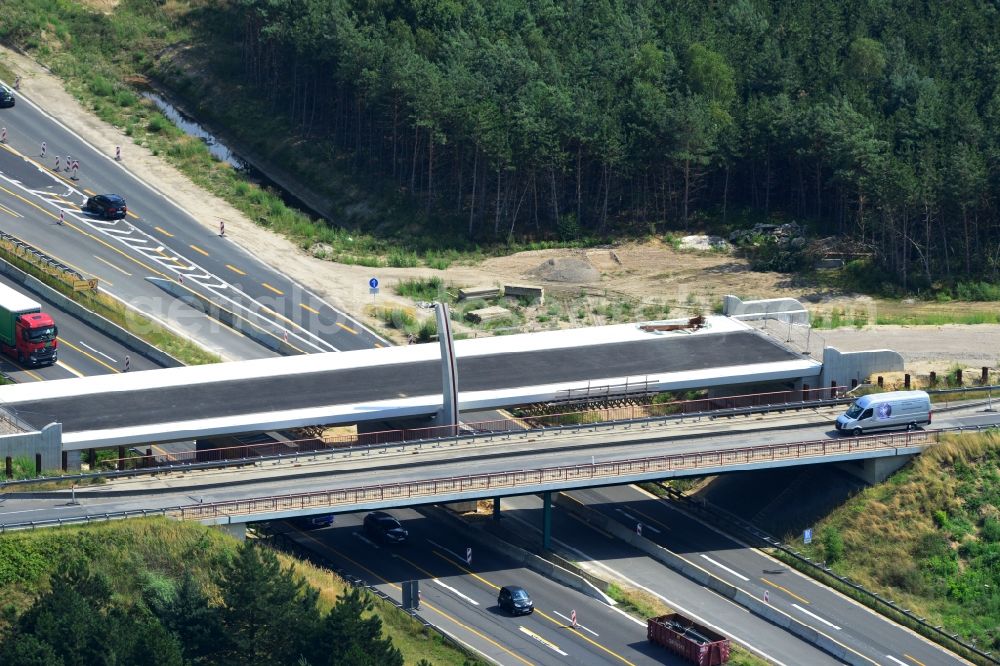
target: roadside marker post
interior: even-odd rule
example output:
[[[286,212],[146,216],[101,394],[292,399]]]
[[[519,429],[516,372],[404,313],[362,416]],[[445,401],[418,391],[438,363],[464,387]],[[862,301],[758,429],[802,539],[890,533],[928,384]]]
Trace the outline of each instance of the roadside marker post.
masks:
[[[769,603],[769,597],[768,590],[765,589],[764,592],[764,601],[765,603]]]
[[[115,151],[115,160],[117,161],[121,161],[121,150],[120,146],[116,146]]]
[[[21,77],[16,75],[14,83],[14,89],[15,91],[19,91],[20,87]]]
[[[71,156],[67,154],[66,163],[66,164],[64,168],[65,171],[70,171],[72,167],[71,166],[74,162]]]
[[[43,157],[44,158],[46,154],[47,146],[45,141],[41,141],[41,157]]]
[[[466,563],[467,565],[471,565],[472,561],[472,551],[471,547],[467,547],[466,550]]]
[[[64,223],[65,217],[65,211],[61,209],[60,212],[59,217],[58,224],[61,225]]]
[[[126,354],[124,358],[124,372],[129,372],[130,368],[130,356]]]
[[[61,161],[60,162],[61,157],[57,155],[55,159],[55,167],[54,169],[56,172],[60,171]]]
[[[78,175],[79,163],[78,161],[74,161],[71,168],[72,172],[71,179],[74,180],[78,180]]]
[[[642,526],[641,522],[637,522],[636,527],[636,532],[637,536],[642,537]]]
[[[571,612],[570,616],[571,622],[573,628],[578,628],[577,615],[575,610],[574,608]]]
[[[7,131],[6,127],[2,127],[4,128],[0,128],[0,143],[6,143],[7,139]]]

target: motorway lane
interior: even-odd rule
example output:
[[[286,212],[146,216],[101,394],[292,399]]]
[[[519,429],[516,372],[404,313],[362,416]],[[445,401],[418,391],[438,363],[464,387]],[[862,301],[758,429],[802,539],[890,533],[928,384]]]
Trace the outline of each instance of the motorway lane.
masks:
[[[764,599],[766,593],[771,604],[789,615],[855,650],[874,664],[908,664],[912,666],[959,665],[967,662],[894,623],[853,602],[761,553],[709,528],[678,510],[671,502],[655,498],[630,485],[572,492],[570,496],[631,529],[640,521],[643,525],[643,536],[729,583],[747,591],[759,599]]]
[[[747,612],[744,608],[684,577],[629,545],[593,528],[555,506],[552,512],[552,535],[554,551],[602,578],[614,580],[657,597],[665,604],[720,631],[756,654],[782,666],[829,665],[842,663],[828,654],[775,625]],[[506,529],[513,531],[540,546],[541,500],[534,495],[502,499],[502,521],[506,522]]]
[[[52,316],[59,330],[58,360],[55,365],[29,368],[6,356],[0,356],[0,369],[17,383],[122,372],[124,368],[124,356],[129,353],[130,369],[135,371],[160,368],[160,366],[119,344],[85,322],[69,314],[5,276],[0,274],[0,282],[26,295],[40,303],[43,310]]]
[[[169,193],[162,193],[133,177],[126,171],[128,145],[122,164],[111,159],[114,146],[102,152],[89,145],[34,106],[22,93],[15,113],[6,113],[2,118],[8,130],[8,145],[12,149],[49,169],[54,168],[54,156],[70,154],[80,162],[79,183],[73,186],[81,195],[94,192],[115,192],[123,195],[129,204],[131,221],[140,233],[117,239],[119,245],[129,247],[140,235],[148,245],[154,241],[164,246],[168,255],[179,259],[184,266],[203,270],[179,269],[172,261],[161,262],[162,269],[172,276],[185,275],[185,282],[208,290],[267,318],[281,329],[287,329],[293,344],[296,339],[304,346],[316,345],[324,350],[369,348],[387,343],[345,314],[335,310],[316,296],[216,232],[205,227],[169,200]],[[46,158],[40,157],[40,142],[47,142]],[[24,176],[29,163],[22,163],[17,176]],[[367,284],[359,284],[358,289],[367,289]]]
[[[83,196],[55,177],[38,171],[22,173],[22,181],[10,182],[8,172],[12,170],[8,162],[24,162],[0,145],[0,229],[14,235],[81,273],[86,278],[98,277],[100,288],[127,304],[153,317],[185,337],[198,340],[204,346],[228,359],[246,359],[270,357],[275,354],[231,328],[174,298],[144,279],[148,277],[169,277],[147,257],[134,252],[92,227],[90,218],[79,211],[78,202]],[[59,224],[59,210],[65,211],[65,223]],[[161,250],[160,254],[152,253],[165,261],[167,256]]]
[[[553,582],[529,570],[521,568],[500,555],[477,546],[470,566],[464,560],[467,542],[450,524],[408,509],[392,511],[410,532],[409,543],[399,546],[380,546],[366,537],[361,526],[363,514],[338,515],[334,527],[296,534],[296,540],[330,560],[335,566],[369,582],[396,600],[401,600],[400,582],[407,580],[420,580],[421,616],[501,664],[561,666],[569,662],[588,666],[664,664],[686,663],[646,641],[645,624],[597,600]],[[536,606],[534,614],[512,618],[496,606],[496,597],[500,585],[515,584],[526,587]],[[573,630],[569,618],[572,610],[576,610],[580,628]]]

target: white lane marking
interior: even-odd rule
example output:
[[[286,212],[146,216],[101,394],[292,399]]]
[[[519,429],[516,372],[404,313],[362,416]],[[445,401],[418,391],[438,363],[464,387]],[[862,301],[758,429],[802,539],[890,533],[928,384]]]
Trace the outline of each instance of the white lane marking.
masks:
[[[815,619],[823,623],[836,630],[840,630],[842,628],[802,607],[795,603],[793,603],[792,606],[800,611],[805,614],[810,616]]]
[[[562,656],[568,656],[568,654],[549,641],[537,634],[529,630],[523,626],[519,626],[519,630],[543,645],[549,648]]]
[[[886,655],[886,659],[887,658],[900,665],[901,666],[910,666],[910,665],[896,658],[891,655]]]
[[[84,377],[84,375],[78,371],[71,367],[67,365],[62,361],[57,361],[56,365],[64,369],[80,378]]]
[[[577,623],[576,629],[581,629],[588,632],[594,636],[598,638],[599,634],[581,624]],[[568,625],[572,625],[572,620],[568,617],[558,611],[551,611],[556,615],[562,618],[566,621]]]
[[[471,604],[476,606],[480,603],[465,595],[453,587],[450,586],[440,580],[435,578],[432,582],[450,591],[459,597]]]
[[[746,582],[749,582],[749,578],[739,573],[704,554],[699,555],[712,564],[737,577],[741,579]]]
[[[436,547],[446,552],[456,559],[462,566],[466,565],[466,558],[463,556],[461,556],[448,548],[429,539],[426,539],[427,542]]]
[[[735,635],[731,630],[723,629],[676,602],[641,584],[584,552],[557,539],[553,539],[556,543],[578,554],[580,558],[608,571],[622,581],[636,588],[644,591],[661,600],[670,607],[704,625],[728,636],[776,666],[788,666],[783,662],[778,660],[749,642]],[[626,615],[620,608],[611,607],[617,611]],[[633,618],[639,624],[645,626],[645,623]]]
[[[631,521],[642,524],[643,528],[658,534],[662,531],[658,529],[647,523],[642,522],[641,520],[633,516],[620,508],[615,509]]]
[[[354,536],[364,542],[377,549],[380,547],[364,535],[360,532],[353,532]]]
[[[102,356],[109,360],[109,361],[116,362],[116,359],[96,349],[82,341],[78,341],[78,344],[88,349],[93,352]]]

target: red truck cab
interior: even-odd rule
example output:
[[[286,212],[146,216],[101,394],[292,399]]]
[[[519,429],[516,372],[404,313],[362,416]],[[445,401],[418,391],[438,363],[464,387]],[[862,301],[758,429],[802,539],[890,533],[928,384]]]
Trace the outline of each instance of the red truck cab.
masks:
[[[10,356],[15,357],[20,363],[33,366],[51,364],[57,361],[58,336],[58,330],[51,316],[42,312],[23,314],[19,315],[15,322],[15,344],[12,349],[6,350]]]

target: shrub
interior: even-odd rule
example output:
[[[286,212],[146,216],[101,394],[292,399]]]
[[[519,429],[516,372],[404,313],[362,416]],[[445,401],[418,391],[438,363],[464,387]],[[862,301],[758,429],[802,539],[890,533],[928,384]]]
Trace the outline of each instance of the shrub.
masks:
[[[828,564],[832,564],[843,559],[845,552],[845,547],[844,542],[839,530],[832,525],[824,529],[822,536],[822,541],[825,558]]]

